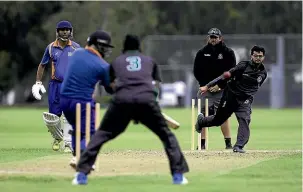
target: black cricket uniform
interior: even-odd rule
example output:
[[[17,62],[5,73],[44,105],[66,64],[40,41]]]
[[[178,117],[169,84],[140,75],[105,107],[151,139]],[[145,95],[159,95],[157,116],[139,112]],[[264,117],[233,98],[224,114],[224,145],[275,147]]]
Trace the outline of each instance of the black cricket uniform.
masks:
[[[115,59],[111,65],[111,80],[115,82],[115,88],[112,100],[104,116],[99,129],[96,131],[86,149],[81,156],[81,158],[77,167],[77,171],[82,172],[86,174],[90,173],[91,168],[95,161],[98,153],[103,144],[115,138],[120,134],[125,131],[130,121],[134,120],[143,124],[159,137],[162,142],[169,160],[171,174],[176,173],[184,173],[189,171],[189,168],[175,136],[169,129],[164,118],[161,113],[161,110],[156,100],[157,93],[155,87],[152,83],[153,80],[161,80],[156,64],[153,59],[140,53],[139,51],[128,51]]]
[[[267,72],[263,64],[259,64],[259,66],[251,61],[242,61],[234,68],[230,70],[231,76],[227,83],[227,86],[224,90],[219,106],[215,115],[207,116],[209,117],[198,118],[197,126],[196,128],[199,133],[201,128],[206,127],[218,126],[225,122],[234,112],[236,116],[239,124],[238,130],[237,141],[235,146],[242,148],[246,145],[249,139],[250,135],[250,131],[249,126],[251,119],[251,106],[253,101],[253,97],[256,93],[267,77]],[[207,84],[208,87],[225,80],[220,76]]]
[[[226,46],[222,41],[215,46],[208,44],[198,51],[195,58],[193,70],[194,75],[200,86],[200,87],[205,85],[212,80],[219,76],[224,72],[227,71],[236,66],[236,61],[234,51]],[[209,115],[214,114],[219,104],[220,100],[222,96],[223,90],[227,84],[224,82],[219,82],[218,86],[222,89],[217,92],[207,92],[202,95],[198,90],[197,98],[202,100],[201,105],[201,112],[205,114],[205,102],[203,102],[207,97],[209,101]]]

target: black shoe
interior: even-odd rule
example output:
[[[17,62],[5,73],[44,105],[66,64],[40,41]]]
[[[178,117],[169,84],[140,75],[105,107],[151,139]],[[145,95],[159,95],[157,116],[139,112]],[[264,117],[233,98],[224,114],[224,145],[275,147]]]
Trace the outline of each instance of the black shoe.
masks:
[[[203,113],[199,113],[197,117],[197,119],[196,123],[195,128],[198,133],[201,133],[202,127],[200,127],[198,121],[199,123],[199,119],[205,118],[204,117]]]
[[[244,153],[247,151],[243,150],[243,148],[238,146],[234,146],[233,148],[233,152]]]
[[[232,149],[234,148],[230,145],[227,145],[225,149]]]

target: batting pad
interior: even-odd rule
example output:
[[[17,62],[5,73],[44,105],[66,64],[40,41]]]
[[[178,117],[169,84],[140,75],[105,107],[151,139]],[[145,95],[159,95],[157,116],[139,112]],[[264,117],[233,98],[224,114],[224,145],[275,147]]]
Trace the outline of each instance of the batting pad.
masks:
[[[71,134],[73,130],[72,127],[68,122],[64,115],[62,117],[63,127],[64,141],[67,143],[71,143],[72,137],[71,139]]]
[[[51,113],[45,112],[43,114],[43,119],[45,123],[48,128],[49,132],[50,132],[54,139],[58,140],[62,140],[63,138],[63,132],[61,128],[61,124],[60,117]]]

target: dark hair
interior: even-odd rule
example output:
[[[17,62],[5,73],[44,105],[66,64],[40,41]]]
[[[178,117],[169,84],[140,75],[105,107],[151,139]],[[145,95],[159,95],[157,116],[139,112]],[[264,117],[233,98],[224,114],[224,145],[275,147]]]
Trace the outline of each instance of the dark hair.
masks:
[[[253,52],[262,52],[264,56],[265,54],[265,49],[263,47],[255,45],[255,46],[252,47],[251,51],[251,55],[253,55]]]
[[[123,48],[122,52],[124,53],[125,51],[132,50],[136,50],[141,51],[140,46],[140,41],[138,36],[137,35],[127,34],[125,37],[123,45]]]

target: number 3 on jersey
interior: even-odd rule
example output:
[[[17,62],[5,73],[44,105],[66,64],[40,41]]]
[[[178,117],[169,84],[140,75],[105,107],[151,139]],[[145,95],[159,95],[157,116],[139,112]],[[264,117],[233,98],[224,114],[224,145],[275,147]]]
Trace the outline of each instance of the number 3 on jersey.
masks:
[[[132,72],[135,71],[140,71],[141,69],[141,58],[137,56],[130,56],[126,58],[126,61],[130,64],[126,66],[127,70]]]

